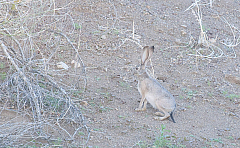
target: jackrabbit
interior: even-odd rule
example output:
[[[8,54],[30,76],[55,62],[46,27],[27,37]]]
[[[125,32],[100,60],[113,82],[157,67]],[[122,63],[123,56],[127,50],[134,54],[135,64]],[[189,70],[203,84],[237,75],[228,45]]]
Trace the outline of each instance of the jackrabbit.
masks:
[[[172,94],[165,89],[159,82],[149,76],[149,75],[145,69],[145,67],[147,63],[150,59],[154,51],[154,46],[148,47],[150,46],[145,46],[147,47],[144,47],[142,52],[141,55],[141,66],[137,69],[137,73],[134,74],[138,76],[138,90],[142,97],[138,108],[134,109],[137,111],[142,111],[146,110],[147,101],[148,102],[155,108],[159,110],[161,112],[156,112],[155,115],[161,116],[163,117],[156,117],[153,119],[158,119],[163,120],[169,117],[171,117],[172,120],[175,124],[175,122],[172,115],[175,109],[176,105],[175,100]],[[164,115],[161,113],[163,111]]]

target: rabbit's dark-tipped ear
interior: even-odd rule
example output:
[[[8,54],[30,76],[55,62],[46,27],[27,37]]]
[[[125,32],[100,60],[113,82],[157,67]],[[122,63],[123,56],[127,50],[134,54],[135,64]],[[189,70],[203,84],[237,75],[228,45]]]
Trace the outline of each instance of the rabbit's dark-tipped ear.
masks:
[[[150,59],[154,51],[154,46],[148,47],[150,46],[145,46],[143,49],[141,56],[141,63],[142,65],[146,65],[147,63]]]

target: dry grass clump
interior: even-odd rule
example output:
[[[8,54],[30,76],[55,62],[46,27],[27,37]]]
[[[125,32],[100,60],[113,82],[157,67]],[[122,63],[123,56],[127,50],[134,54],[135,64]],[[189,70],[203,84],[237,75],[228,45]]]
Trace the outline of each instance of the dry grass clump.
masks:
[[[235,48],[234,50],[234,48],[240,44],[240,36],[237,37],[237,34],[240,33],[240,30],[236,27],[228,22],[224,17],[220,17],[217,13],[218,18],[219,18],[225,23],[229,26],[233,36],[233,40],[231,41],[228,40],[227,42],[221,42],[221,44],[225,46],[224,48],[228,47],[227,48],[232,50],[233,54],[231,55],[226,54],[223,49],[219,46],[216,45],[216,44],[218,40],[218,35],[214,38],[209,38],[206,30],[204,30],[202,13],[201,7],[206,7],[210,6],[210,9],[214,10],[213,9],[213,1],[210,0],[210,2],[205,2],[201,0],[195,0],[195,2],[184,11],[192,10],[192,12],[196,19],[199,24],[200,29],[200,33],[199,37],[197,41],[194,41],[190,40],[189,44],[192,49],[193,47],[196,51],[195,54],[189,54],[197,57],[210,58],[214,58],[229,57],[236,58]]]
[[[89,140],[90,131],[85,122],[83,115],[72,99],[77,98],[86,89],[86,79],[85,66],[77,50],[67,35],[71,33],[76,27],[71,16],[69,14],[69,8],[72,4],[58,1],[33,1],[13,1],[0,3],[0,27],[0,43],[1,73],[0,98],[1,103],[0,110],[0,115],[5,118],[0,123],[0,140],[1,146],[9,146],[13,147],[18,146],[49,146],[53,145],[64,146],[84,146]],[[69,66],[71,61],[65,59],[75,60],[79,67],[72,68]],[[59,64],[65,65],[63,68]]]

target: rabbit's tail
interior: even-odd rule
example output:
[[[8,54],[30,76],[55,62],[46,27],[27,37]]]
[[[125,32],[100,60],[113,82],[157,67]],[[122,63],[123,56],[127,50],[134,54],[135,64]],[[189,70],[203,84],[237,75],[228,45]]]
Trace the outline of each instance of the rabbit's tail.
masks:
[[[172,123],[176,123],[173,117],[173,110],[170,114],[171,120],[174,122]]]

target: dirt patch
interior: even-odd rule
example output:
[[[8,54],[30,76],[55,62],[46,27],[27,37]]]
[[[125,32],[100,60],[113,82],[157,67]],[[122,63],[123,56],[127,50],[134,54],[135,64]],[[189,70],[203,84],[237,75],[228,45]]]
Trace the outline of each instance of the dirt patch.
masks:
[[[240,13],[238,9],[240,5],[240,1],[214,1],[212,7],[208,6],[208,1],[202,1],[201,9],[202,17],[202,28],[214,46],[208,49],[197,46],[201,32],[197,15],[191,11],[197,8],[187,10],[194,3],[184,0],[176,1],[172,0],[168,1],[128,1],[120,0],[118,1],[85,1],[69,3],[68,7],[70,19],[65,21],[73,21],[76,28],[71,30],[72,26],[58,27],[69,36],[78,50],[86,67],[87,85],[86,91],[79,92],[79,99],[74,100],[80,109],[85,118],[87,124],[92,130],[86,147],[159,147],[156,142],[160,136],[168,141],[165,147],[175,146],[180,147],[240,147],[240,92],[238,83],[233,83],[227,76],[232,75],[236,78],[240,78],[239,67],[239,59]],[[141,46],[154,45],[156,49],[152,58],[152,64],[154,71],[154,77],[168,90],[172,93],[176,100],[177,107],[173,115],[176,123],[167,120],[157,121],[153,119],[155,111],[148,103],[146,112],[135,112],[133,109],[137,108],[141,97],[137,90],[137,82],[133,74],[133,70],[140,61]],[[61,57],[55,58],[62,60],[70,66],[71,71],[75,69],[71,62],[75,54],[67,49],[60,49]],[[75,82],[66,75],[63,77],[57,76],[68,84]],[[79,90],[83,90],[83,84],[81,79]],[[7,118],[6,114],[2,111],[1,118]],[[55,4],[63,7],[66,2],[62,4]],[[148,70],[152,72],[150,65]],[[226,46],[231,44],[237,46]]]
[[[238,125],[239,119],[239,86],[228,82],[224,78],[225,74],[233,73],[239,76],[238,66],[239,58],[234,58],[233,49],[227,49],[220,44],[230,35],[229,28],[222,23],[220,17],[235,16],[235,20],[229,21],[238,26],[239,18],[235,13],[234,4],[225,4],[222,2],[216,2],[212,8],[206,8],[202,9],[203,17],[203,21],[207,34],[212,38],[218,37],[217,45],[223,50],[224,56],[217,58],[206,58],[190,56],[194,53],[193,49],[182,47],[189,43],[189,34],[197,40],[200,33],[198,23],[194,14],[190,11],[184,12],[191,4],[191,2],[179,1],[151,1],[142,3],[126,2],[115,3],[118,14],[122,14],[124,21],[119,20],[115,25],[116,28],[124,27],[119,24],[128,23],[127,28],[132,30],[132,20],[134,20],[136,36],[141,36],[141,45],[155,45],[156,49],[155,55],[152,58],[156,78],[175,96],[177,104],[177,108],[174,114],[177,123],[175,124],[169,121],[157,121],[153,120],[155,110],[149,104],[146,112],[135,112],[134,110],[138,105],[140,98],[136,88],[136,83],[131,76],[131,68],[135,65],[139,64],[141,49],[134,45],[131,41],[127,41],[116,50],[110,50],[103,49],[97,61],[94,65],[108,70],[96,69],[95,74],[89,78],[97,83],[88,86],[91,91],[95,89],[95,95],[85,99],[89,104],[85,113],[92,128],[91,138],[89,142],[89,146],[110,147],[149,147],[153,146],[156,139],[160,134],[162,124],[171,132],[167,133],[174,144],[180,147],[239,147],[239,129]],[[221,51],[216,50],[214,55],[219,56]],[[113,41],[111,35],[107,35],[107,39]],[[99,38],[100,43],[107,41]],[[222,13],[219,17],[217,12]],[[172,48],[167,48],[171,46],[177,46]],[[238,46],[235,50],[239,50]],[[93,74],[92,71],[88,74]]]

